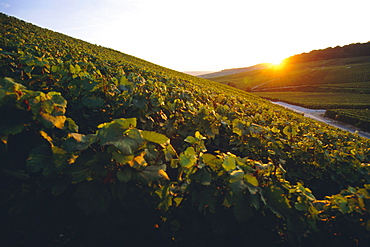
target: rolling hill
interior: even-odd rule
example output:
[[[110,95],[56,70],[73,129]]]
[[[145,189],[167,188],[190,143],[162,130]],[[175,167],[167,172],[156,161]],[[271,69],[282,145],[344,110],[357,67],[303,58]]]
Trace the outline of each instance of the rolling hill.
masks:
[[[321,50],[322,55],[313,56],[312,54],[320,53],[320,51],[312,51],[311,53],[298,55],[283,60],[282,64],[277,66],[273,66],[269,68],[244,72],[230,75],[215,77],[211,80],[226,84],[229,82],[235,83],[237,87],[249,91],[257,92],[262,91],[323,91],[327,92],[348,91],[363,93],[369,93],[370,75],[370,47],[370,42],[365,44],[359,44],[347,45],[352,46],[364,49],[362,57],[355,52],[352,57],[345,57],[325,56],[326,53],[335,52],[330,50],[340,51],[340,49],[332,48]],[[347,46],[341,48],[346,51]]]
[[[198,77],[208,79],[215,77],[217,77],[229,75],[236,74],[244,72],[257,70],[270,68],[273,65],[269,63],[263,63],[265,64],[260,64],[248,67],[239,68],[227,69],[216,72],[209,73],[205,74],[198,75]]]
[[[44,29],[15,18],[0,14],[0,120],[0,186],[1,220],[0,245],[5,246],[210,246],[333,246],[339,243],[348,246],[366,246],[370,239],[370,141],[294,113],[247,92],[225,85],[175,71],[108,48],[95,45]]]
[[[243,89],[270,100],[279,101],[315,109],[331,109],[326,112],[326,116],[348,123],[353,124],[366,131],[370,131],[370,86],[370,42],[362,44],[352,44],[341,47],[329,48],[321,50],[317,50],[293,56],[286,59],[280,65],[269,68],[210,78],[211,80],[230,85]]]

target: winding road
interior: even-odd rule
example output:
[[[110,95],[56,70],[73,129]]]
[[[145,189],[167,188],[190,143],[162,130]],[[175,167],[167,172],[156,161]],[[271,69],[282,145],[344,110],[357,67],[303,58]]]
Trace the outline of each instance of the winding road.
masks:
[[[270,101],[270,102],[275,104],[280,105],[286,108],[302,114],[307,117],[311,118],[315,120],[320,121],[349,132],[353,133],[357,132],[358,135],[364,138],[370,139],[370,133],[368,132],[363,131],[355,126],[341,122],[336,121],[332,119],[324,117],[325,111],[327,110],[322,110],[310,109],[294,105],[289,104],[284,102],[276,102]]]

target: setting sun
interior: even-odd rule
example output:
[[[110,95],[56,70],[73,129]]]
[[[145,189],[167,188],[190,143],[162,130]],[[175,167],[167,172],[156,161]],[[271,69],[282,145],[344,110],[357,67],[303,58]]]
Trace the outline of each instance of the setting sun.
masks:
[[[285,63],[284,64],[285,59],[283,59],[277,60],[279,59],[276,60],[272,62],[271,63],[273,68],[275,69],[279,69],[283,68]]]
[[[275,58],[270,60],[272,61],[270,63],[274,65],[279,65],[283,63],[281,62],[283,62],[285,58],[281,59],[283,58]]]

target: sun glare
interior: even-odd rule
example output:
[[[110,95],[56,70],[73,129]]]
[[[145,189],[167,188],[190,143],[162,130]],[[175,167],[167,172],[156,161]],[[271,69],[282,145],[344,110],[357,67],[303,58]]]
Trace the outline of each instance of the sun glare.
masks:
[[[281,60],[278,60],[271,62],[273,68],[276,69],[282,69],[284,66],[284,59],[279,59]]]
[[[272,65],[277,66],[281,64],[283,60],[284,59],[277,59],[271,62],[271,64],[274,64]]]

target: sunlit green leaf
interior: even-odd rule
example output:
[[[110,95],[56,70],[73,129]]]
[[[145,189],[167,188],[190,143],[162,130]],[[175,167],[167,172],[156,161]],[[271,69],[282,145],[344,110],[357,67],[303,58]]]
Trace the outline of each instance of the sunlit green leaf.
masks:
[[[259,184],[259,183],[256,177],[250,174],[245,174],[244,177],[246,181],[254,186],[258,186]]]
[[[58,66],[53,65],[52,67],[51,65],[51,71],[54,73],[58,71],[59,70]]]
[[[83,135],[84,134],[74,133],[70,133],[69,136],[69,138],[64,141],[63,144],[63,148],[68,152],[72,152],[78,150],[84,150],[88,148],[89,146],[97,141],[97,138],[95,134]]]
[[[40,117],[40,121],[44,124],[45,127],[49,128],[53,128],[55,127],[61,129],[64,127],[64,124],[66,120],[66,116],[53,116],[49,114],[43,113],[45,112],[41,112],[39,113]]]
[[[151,131],[146,131],[142,130],[140,132],[142,136],[145,141],[153,142],[161,145],[165,145],[165,144],[169,143],[169,137],[168,139],[165,135],[161,134]]]
[[[67,117],[64,123],[63,131],[64,129],[67,132],[78,132],[79,127],[78,126],[73,119]]]
[[[120,79],[120,84],[123,85],[127,85],[132,84],[127,80],[126,76],[122,76]]]
[[[207,138],[203,136],[202,136],[199,131],[196,131],[194,135],[197,140],[203,140]]]
[[[192,147],[188,147],[184,152],[180,154],[180,165],[185,168],[190,168],[194,166],[197,160],[196,154],[194,148]]]
[[[230,171],[235,169],[236,167],[236,165],[235,158],[231,156],[226,156],[224,159],[224,163],[223,161],[222,165],[225,170],[226,171]]]
[[[245,174],[242,170],[235,170],[231,172],[230,175],[230,180],[229,178],[230,183],[232,183],[240,180],[243,179],[243,178]]]
[[[108,128],[116,129],[125,130],[131,127],[136,127],[137,120],[135,119],[137,118],[127,118],[129,119],[123,118],[119,118],[121,119],[116,119],[110,122],[101,124],[97,127],[99,128],[110,129]]]
[[[120,85],[117,87],[122,91],[127,91],[131,92],[134,86],[133,82],[129,81],[126,77],[127,76],[122,76],[120,79]]]
[[[196,138],[195,138],[192,136],[189,136],[183,140],[185,141],[192,144],[196,143]]]
[[[245,124],[244,122],[239,120],[240,119],[235,119],[235,121],[234,119],[232,123],[233,125],[233,132],[240,136],[244,135],[243,134],[243,129],[245,128]]]
[[[136,126],[136,118],[125,119],[121,118],[122,119],[116,119],[111,122],[102,124],[98,126],[99,130],[97,132],[97,136],[101,141],[101,145],[114,144],[117,148],[121,150],[124,155],[129,155],[141,145],[143,140],[138,130],[134,129],[128,131],[129,128]]]
[[[142,138],[138,137],[139,138],[133,138],[126,136],[124,136],[119,139],[118,140],[105,143],[105,144],[109,144],[113,145],[118,149],[120,150],[123,155],[131,155],[141,146],[143,142]]]
[[[215,156],[211,154],[207,153],[206,153],[201,156],[201,158],[203,163],[209,166],[213,169],[217,170],[222,167],[222,165],[223,161]]]

